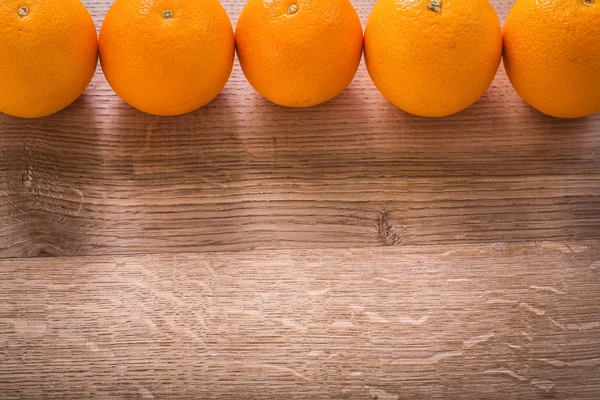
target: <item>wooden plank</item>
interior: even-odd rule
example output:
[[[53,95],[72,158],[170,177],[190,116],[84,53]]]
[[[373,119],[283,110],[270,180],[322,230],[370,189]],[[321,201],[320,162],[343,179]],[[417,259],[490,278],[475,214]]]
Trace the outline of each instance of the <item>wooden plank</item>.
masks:
[[[562,121],[540,115],[520,101],[502,70],[484,98],[467,111],[446,119],[423,119],[407,115],[386,102],[373,85],[363,65],[350,89],[325,105],[306,110],[286,109],[272,105],[253,92],[237,64],[227,88],[211,105],[186,116],[164,119],[139,113],[118,100],[99,71],[84,96],[64,112],[41,120],[20,120],[0,115],[0,257],[23,257],[43,255],[79,255],[220,250],[333,247],[371,247],[395,244],[476,243],[491,241],[600,239],[600,115],[573,121]],[[111,0],[84,0],[100,26]],[[353,1],[364,22],[375,0]],[[223,2],[234,22],[244,2],[228,0]],[[497,12],[503,20],[513,2],[493,0]]]
[[[329,398],[344,399],[374,398],[383,399],[600,399],[600,244],[590,242],[438,246],[377,249],[261,251],[254,252],[40,259],[0,261],[0,398],[49,397],[299,399]]]

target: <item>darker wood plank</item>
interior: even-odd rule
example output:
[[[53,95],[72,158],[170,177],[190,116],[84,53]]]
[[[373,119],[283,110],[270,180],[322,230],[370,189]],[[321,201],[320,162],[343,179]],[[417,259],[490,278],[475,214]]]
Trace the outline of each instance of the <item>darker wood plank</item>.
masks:
[[[596,399],[600,397],[600,302],[600,247],[596,241],[579,242],[547,242],[524,245],[507,244],[440,246],[376,249],[258,251],[243,253],[225,253],[67,258],[0,261],[0,398],[34,398],[47,397],[301,399],[327,398],[346,399],[526,399]]]
[[[524,104],[512,89],[502,69],[485,98],[459,115],[442,119],[424,119],[410,116],[388,104],[373,86],[363,65],[350,89],[325,105],[305,110],[286,109],[268,103],[252,90],[237,65],[226,89],[212,104],[191,114],[174,118],[162,118],[141,114],[122,103],[110,89],[100,71],[83,97],[68,109],[52,117],[30,121],[0,116],[0,257],[14,257],[326,247],[373,247],[389,245],[515,241],[600,239],[600,115],[569,122],[545,117]],[[111,1],[86,0],[99,26]],[[244,2],[229,0],[223,2],[234,22]],[[365,22],[374,0],[353,1]],[[512,1],[492,1],[503,20]],[[378,224],[383,217],[395,237],[391,242]]]

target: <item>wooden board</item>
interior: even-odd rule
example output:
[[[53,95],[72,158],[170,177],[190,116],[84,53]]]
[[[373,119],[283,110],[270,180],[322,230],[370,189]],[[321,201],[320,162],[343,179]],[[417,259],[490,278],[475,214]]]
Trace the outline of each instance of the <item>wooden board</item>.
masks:
[[[204,254],[95,257],[0,261],[0,398],[93,398],[378,399],[599,399],[600,390],[600,245],[588,242],[410,247],[395,249],[293,250]]]
[[[415,118],[393,107],[376,91],[363,64],[354,82],[341,96],[321,106],[303,110],[280,108],[253,92],[237,64],[224,92],[209,106],[183,117],[163,118],[143,114],[125,105],[110,89],[100,70],[83,96],[67,110],[42,120],[22,120],[0,115],[0,398],[92,398],[379,399],[600,399],[600,116],[576,120],[559,120],[544,116],[524,104],[512,89],[502,68],[488,93],[470,109],[446,119]],[[112,0],[84,0],[99,28]],[[364,23],[376,0],[352,0]],[[245,1],[223,0],[234,24]],[[513,0],[491,0],[502,21]]]
[[[184,251],[386,246],[403,244],[480,243],[495,241],[600,239],[600,115],[569,121],[545,117],[523,103],[511,87],[502,68],[488,93],[473,107],[453,117],[441,119],[415,118],[393,107],[377,92],[363,65],[349,89],[333,101],[311,109],[286,109],[271,104],[252,91],[237,64],[224,92],[209,106],[183,117],[163,118],[145,115],[125,105],[112,91],[99,70],[91,86],[73,106],[54,116],[39,120],[21,120],[0,115],[0,257],[23,257],[51,255],[89,255]],[[111,2],[107,0],[85,0],[99,27]],[[364,22],[376,0],[355,0],[354,4]],[[245,1],[241,0],[223,1],[234,23]],[[513,2],[493,0],[500,19],[504,19]]]

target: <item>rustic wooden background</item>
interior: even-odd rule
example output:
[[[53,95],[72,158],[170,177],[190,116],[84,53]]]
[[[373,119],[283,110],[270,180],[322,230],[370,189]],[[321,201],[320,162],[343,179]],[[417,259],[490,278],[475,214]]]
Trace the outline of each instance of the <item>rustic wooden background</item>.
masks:
[[[306,110],[286,109],[268,103],[252,90],[237,64],[225,91],[209,106],[183,117],[163,118],[143,114],[125,105],[110,89],[100,71],[84,95],[64,112],[41,120],[22,120],[0,115],[0,353],[0,398],[77,397],[132,398],[347,398],[408,399],[431,398],[508,399],[518,398],[599,399],[600,387],[600,115],[578,120],[559,120],[541,115],[518,99],[502,69],[487,94],[470,109],[446,119],[426,119],[410,116],[388,104],[373,86],[363,65],[350,89],[326,104]],[[99,27],[112,0],[84,0]],[[228,0],[222,1],[234,23],[244,1]],[[353,0],[363,22],[376,1]],[[493,0],[494,7],[503,21],[513,1]]]

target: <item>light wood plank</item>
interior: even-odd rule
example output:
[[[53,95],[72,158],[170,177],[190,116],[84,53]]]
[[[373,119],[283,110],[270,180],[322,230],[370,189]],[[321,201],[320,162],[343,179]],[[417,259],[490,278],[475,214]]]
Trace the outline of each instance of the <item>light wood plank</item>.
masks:
[[[286,109],[270,104],[253,91],[237,64],[227,88],[211,105],[186,116],[164,119],[139,113],[118,100],[99,71],[83,97],[67,110],[46,119],[29,121],[0,116],[0,257],[80,255],[221,250],[334,247],[371,247],[402,244],[477,243],[495,241],[600,239],[600,115],[569,122],[543,116],[525,105],[512,89],[502,69],[485,97],[467,111],[446,119],[423,119],[407,115],[387,103],[372,84],[363,65],[350,89],[325,105],[306,110]],[[100,26],[111,0],[84,0]],[[234,23],[245,1],[229,0],[223,2]],[[355,0],[354,4],[365,22],[375,0]],[[512,1],[492,0],[500,17],[504,20]]]
[[[121,398],[352,399],[599,399],[600,393],[600,247],[596,241],[565,243],[547,242],[525,245],[506,244],[411,247],[396,249],[300,250],[229,253],[68,258],[0,261],[0,398],[75,397]]]

